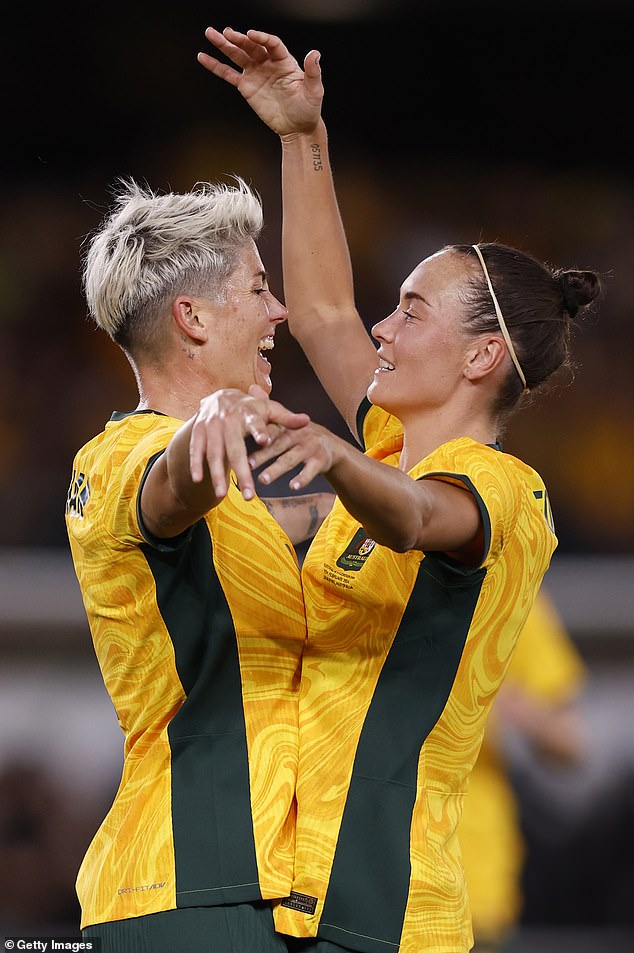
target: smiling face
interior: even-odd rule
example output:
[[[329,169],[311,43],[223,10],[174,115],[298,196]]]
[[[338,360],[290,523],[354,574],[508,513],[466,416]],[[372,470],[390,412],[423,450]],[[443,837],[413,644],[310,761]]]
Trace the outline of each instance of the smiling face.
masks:
[[[470,264],[461,255],[448,251],[441,251],[421,262],[406,279],[401,287],[398,307],[393,313],[373,327],[372,334],[379,343],[378,355],[379,364],[367,393],[369,400],[402,419],[418,410],[442,407],[452,396],[463,380],[468,347],[472,341],[465,332],[462,323],[464,308],[459,296],[470,274]]]
[[[278,324],[286,320],[287,310],[268,289],[267,277],[255,243],[251,243],[245,250],[225,287],[225,294],[222,301],[200,300],[198,308],[199,320],[204,323],[208,333],[206,361],[210,376],[216,387],[234,387],[246,391],[251,384],[257,384],[270,394],[272,386],[270,377],[271,365],[264,353],[273,349],[275,331]]]

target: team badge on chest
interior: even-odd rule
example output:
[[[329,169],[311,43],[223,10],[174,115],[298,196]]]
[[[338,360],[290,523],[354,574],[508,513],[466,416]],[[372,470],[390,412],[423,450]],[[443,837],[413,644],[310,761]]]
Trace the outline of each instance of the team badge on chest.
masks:
[[[372,551],[376,545],[375,541],[367,536],[364,529],[360,528],[355,534],[343,553],[337,560],[336,565],[340,568],[350,571],[357,571],[361,569]]]

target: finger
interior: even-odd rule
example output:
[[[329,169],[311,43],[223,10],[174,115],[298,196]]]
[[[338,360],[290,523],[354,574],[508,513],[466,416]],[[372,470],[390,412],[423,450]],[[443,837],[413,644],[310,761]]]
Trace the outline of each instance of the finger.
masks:
[[[200,51],[197,55],[197,61],[208,71],[236,87],[238,86],[242,74],[233,68],[219,61],[208,54]]]
[[[305,91],[308,98],[317,101],[322,101],[324,94],[324,88],[322,78],[320,63],[320,58],[321,54],[316,50],[312,50],[306,56],[304,62],[304,79]]]
[[[252,472],[248,462],[247,453],[242,433],[231,424],[224,427],[224,450],[230,467],[233,471],[244,498],[248,500],[253,498],[255,490]]]
[[[228,489],[227,483],[223,444],[219,430],[218,421],[207,422],[197,421],[192,429],[190,441],[190,471],[193,483],[200,483],[205,477],[207,470],[216,498],[220,500],[226,496]]]
[[[215,46],[228,58],[238,66],[243,69],[249,64],[250,60],[248,53],[243,50],[239,44],[240,39],[244,35],[226,28],[221,32],[212,27],[208,27],[205,32],[205,37]],[[234,42],[229,38],[228,34],[232,34],[238,42]]]
[[[190,437],[189,450],[189,456],[190,474],[194,483],[201,483],[204,477],[204,463],[206,444],[206,436],[204,427],[199,420],[195,420]]]
[[[310,423],[310,416],[302,412],[297,413],[289,410],[277,401],[269,401],[269,405],[267,413],[267,417],[270,422],[278,424],[289,429],[298,429]]]
[[[307,426],[311,421],[310,416],[304,412],[298,413],[287,411],[278,422],[285,428],[295,430]]]
[[[269,443],[265,446],[261,447],[249,455],[249,464],[252,469],[256,469],[291,449],[294,445],[294,441],[292,436],[292,432],[277,428],[277,433],[270,433],[271,439]]]
[[[287,451],[280,454],[274,462],[259,475],[258,480],[266,485],[272,482],[302,463],[306,463],[303,457],[302,449],[297,447],[293,447]]]
[[[263,388],[256,384],[251,384],[248,388],[248,394],[253,397],[264,400],[268,402],[269,399],[268,394]]]
[[[247,34],[237,31],[230,27],[226,27],[223,31],[223,35],[234,44],[238,46],[254,61],[260,63],[267,59],[269,55],[267,49],[261,44],[253,39],[250,35],[252,31],[247,31]]]
[[[280,38],[275,35],[256,30],[251,29],[247,31],[247,37],[254,42],[265,49],[272,60],[278,61],[291,56],[290,52]]]
[[[306,56],[304,60],[304,69],[305,75],[308,80],[312,80],[316,79],[321,80],[321,74],[320,59],[321,55],[319,51],[315,50],[311,50]]]
[[[271,435],[269,429],[268,423],[260,413],[248,411],[244,415],[244,426],[246,433],[252,437],[257,444],[264,445],[269,444],[271,440]]]
[[[269,398],[267,392],[257,385],[253,384],[248,387],[248,394],[253,400],[243,402],[243,416],[245,432],[253,437],[257,443],[266,444],[270,442],[270,433],[268,417]]]
[[[300,472],[290,480],[289,484],[290,490],[297,491],[303,489],[311,483],[323,470],[316,459],[314,458],[307,462]]]

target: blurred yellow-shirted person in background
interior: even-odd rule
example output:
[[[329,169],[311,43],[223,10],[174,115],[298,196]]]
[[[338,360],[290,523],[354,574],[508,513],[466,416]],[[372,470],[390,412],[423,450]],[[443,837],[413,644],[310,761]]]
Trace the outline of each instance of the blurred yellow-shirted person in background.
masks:
[[[518,922],[522,911],[521,881],[525,849],[520,825],[519,806],[508,774],[500,738],[501,731],[508,728],[520,733],[537,755],[559,764],[576,764],[583,757],[584,747],[583,727],[578,702],[585,678],[585,666],[550,598],[542,588],[518,641],[506,678],[492,709],[482,747],[471,777],[459,830],[459,836],[471,906],[476,944],[473,953],[490,953],[502,951]]]

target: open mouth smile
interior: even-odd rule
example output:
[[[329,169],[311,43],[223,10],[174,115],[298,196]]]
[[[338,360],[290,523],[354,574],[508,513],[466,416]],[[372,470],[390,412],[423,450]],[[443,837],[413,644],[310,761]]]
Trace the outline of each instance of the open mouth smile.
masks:
[[[274,347],[274,337],[272,334],[266,336],[261,339],[258,345],[258,351],[262,357],[262,351],[272,350]]]
[[[391,371],[395,371],[395,366],[382,358],[379,358],[379,365],[377,369],[377,373]]]

